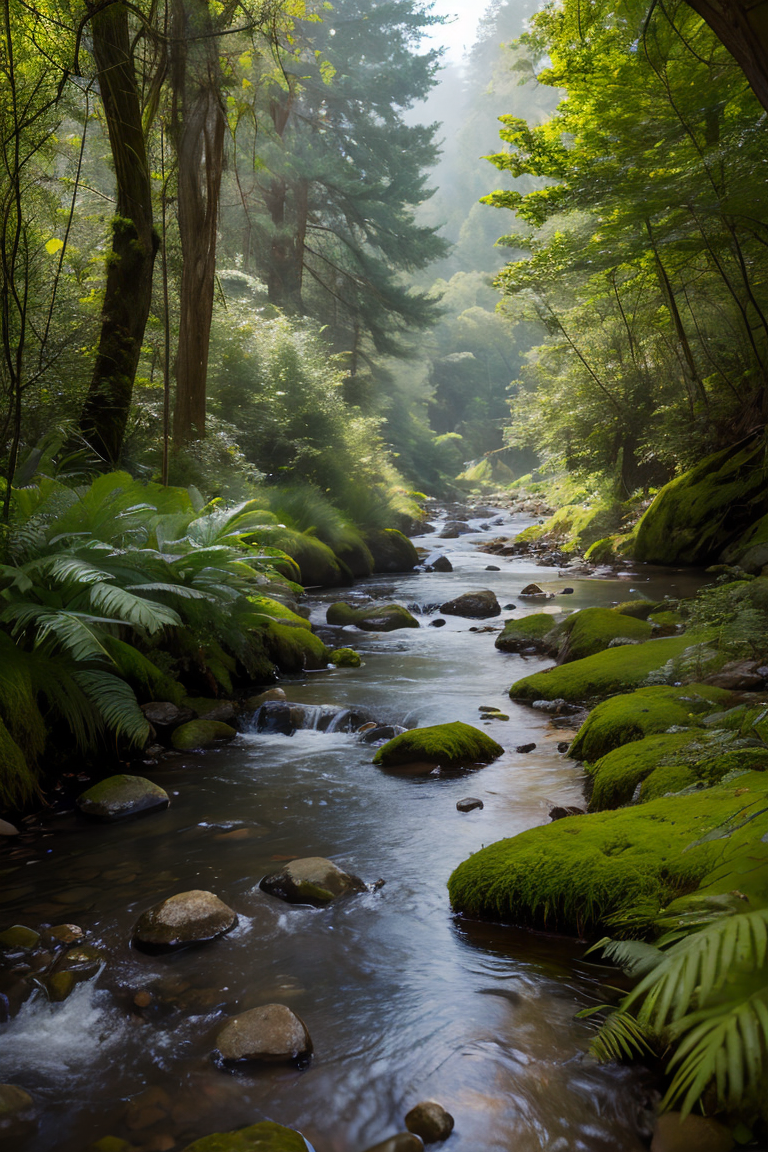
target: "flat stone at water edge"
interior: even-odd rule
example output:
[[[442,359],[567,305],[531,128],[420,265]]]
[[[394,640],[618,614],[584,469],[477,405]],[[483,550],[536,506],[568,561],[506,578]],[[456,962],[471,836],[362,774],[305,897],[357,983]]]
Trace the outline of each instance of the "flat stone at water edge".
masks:
[[[157,729],[168,729],[177,727],[194,718],[195,712],[190,708],[177,705],[169,701],[154,701],[141,706],[141,710],[148,721]]]
[[[9,837],[19,835],[19,830],[15,826],[7,821],[0,819],[0,836],[7,836]]]
[[[339,896],[366,891],[366,885],[359,877],[345,872],[329,859],[316,857],[293,860],[278,872],[263,878],[259,885],[262,890],[289,903],[322,906],[331,902]]]
[[[461,812],[468,812],[477,809],[484,809],[484,804],[481,799],[472,797],[466,797],[466,798],[459,800],[456,805],[457,810]]]
[[[216,1038],[216,1049],[224,1060],[231,1061],[251,1060],[277,1062],[303,1059],[311,1055],[313,1048],[312,1042],[305,1024],[290,1008],[281,1004],[268,1004],[247,1011],[229,1020]]]
[[[169,897],[149,909],[141,916],[134,929],[133,939],[137,943],[152,947],[170,948],[209,941],[229,931],[237,921],[237,915],[213,893],[201,890],[192,890]]]
[[[78,797],[76,802],[81,811],[86,815],[100,820],[113,821],[165,808],[169,805],[170,800],[166,791],[146,778],[132,775],[121,774],[107,778],[84,792]]]
[[[526,586],[518,595],[526,597],[541,596],[545,596],[546,594],[537,584],[533,583]]]
[[[658,1118],[651,1146],[651,1152],[730,1152],[735,1142],[728,1128],[712,1119],[690,1114],[682,1122],[680,1112],[670,1112]]]
[[[429,1100],[417,1104],[406,1114],[405,1123],[409,1131],[421,1137],[425,1143],[433,1143],[447,1139],[454,1127],[454,1118],[438,1102]]]

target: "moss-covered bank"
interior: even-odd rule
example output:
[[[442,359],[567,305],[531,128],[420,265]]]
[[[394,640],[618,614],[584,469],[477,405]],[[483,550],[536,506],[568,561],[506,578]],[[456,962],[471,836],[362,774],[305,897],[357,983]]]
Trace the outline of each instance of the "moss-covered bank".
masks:
[[[454,871],[448,884],[453,909],[475,917],[589,936],[620,917],[634,916],[643,911],[655,916],[675,899],[694,892],[723,893],[736,889],[758,908],[768,902],[768,774],[748,772],[731,785],[721,785],[689,796],[658,799],[635,808],[567,818],[496,843],[474,854]]]

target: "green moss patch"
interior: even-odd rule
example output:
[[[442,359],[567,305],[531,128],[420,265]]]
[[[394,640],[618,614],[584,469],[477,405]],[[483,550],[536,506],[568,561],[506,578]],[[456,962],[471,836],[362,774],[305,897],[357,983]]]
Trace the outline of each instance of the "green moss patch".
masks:
[[[307,1152],[307,1145],[300,1133],[272,1122],[262,1122],[239,1130],[225,1133],[215,1133],[197,1140],[185,1147],[184,1152]]]
[[[385,767],[422,762],[432,763],[453,768],[491,762],[503,754],[504,749],[484,732],[462,722],[456,722],[416,729],[400,734],[381,747],[374,756],[373,763]]]
[[[404,606],[396,603],[375,604],[357,608],[343,602],[338,602],[329,606],[326,613],[327,624],[344,626],[353,625],[363,630],[370,631],[388,632],[402,628],[419,628],[419,622]]]
[[[229,725],[222,722],[197,719],[182,725],[174,730],[171,739],[173,747],[180,751],[191,751],[202,750],[212,747],[218,743],[230,741],[235,738],[237,734],[236,730]]]
[[[265,630],[265,643],[269,654],[282,672],[293,674],[308,670],[317,670],[327,667],[329,660],[329,650],[324,643],[305,626],[295,626],[289,623],[281,624],[275,622],[268,625]]]
[[[374,564],[374,571],[378,573],[393,573],[409,571],[413,570],[419,562],[419,557],[413,544],[404,534],[395,529],[384,529],[371,532],[365,536],[365,542],[372,555]]]
[[[287,621],[291,623],[312,630],[309,621],[278,601],[266,596],[249,596],[249,601],[254,607],[255,611],[277,621]]]
[[[505,652],[519,652],[528,647],[535,647],[540,650],[554,651],[556,647],[555,638],[550,645],[546,639],[557,626],[557,618],[548,613],[536,613],[517,619],[510,619],[505,622],[503,630],[496,639],[495,646],[498,650]]]
[[[356,668],[361,666],[362,660],[359,653],[348,647],[343,647],[330,652],[329,658],[330,662],[337,667],[351,667]]]
[[[562,819],[484,848],[462,863],[448,880],[452,907],[472,916],[546,929],[589,935],[608,926],[608,920],[647,907],[654,915],[677,898],[701,888],[725,892],[735,889],[756,896],[768,886],[768,776],[753,773],[740,778],[733,786],[720,786],[685,796],[659,799],[637,807]]]
[[[657,770],[661,762],[682,753],[683,749],[692,743],[692,732],[655,735],[626,744],[609,752],[586,769],[593,780],[589,811],[601,811],[617,808],[631,803],[636,788]],[[692,775],[691,783],[698,779],[692,769],[688,769]]]
[[[663,603],[656,603],[652,601],[641,599],[619,603],[613,610],[620,614],[636,618],[642,620],[647,620],[650,614],[657,609],[661,611],[665,607]]]
[[[683,656],[687,648],[695,642],[691,636],[676,636],[606,650],[583,659],[523,678],[511,686],[509,693],[513,699],[524,701],[564,699],[581,702],[604,697],[610,694],[642,686],[650,676],[663,670],[668,662]]]
[[[607,649],[613,641],[619,639],[643,642],[651,638],[652,625],[645,621],[620,613],[613,609],[594,607],[577,612],[564,621],[558,630],[564,640],[560,655],[560,661],[564,663],[585,658]]]
[[[716,560],[724,551],[732,560],[742,554],[738,548],[732,551],[728,547],[740,540],[768,511],[768,470],[763,436],[755,436],[747,443],[728,448],[708,457],[695,467],[663,487],[638,524],[634,555],[640,561],[662,564],[703,564]],[[744,542],[744,553],[748,550],[751,541],[747,538]]]
[[[654,769],[641,785],[640,799],[643,803],[671,794],[680,792],[698,782],[698,778],[694,769],[686,764],[674,764],[670,765],[662,765]]]
[[[595,762],[613,749],[652,734],[661,733],[674,726],[694,727],[700,724],[702,716],[730,698],[729,692],[707,685],[694,684],[681,687],[655,686],[641,688],[632,693],[618,695],[602,702],[593,709],[578,732],[569,751],[574,758]]]

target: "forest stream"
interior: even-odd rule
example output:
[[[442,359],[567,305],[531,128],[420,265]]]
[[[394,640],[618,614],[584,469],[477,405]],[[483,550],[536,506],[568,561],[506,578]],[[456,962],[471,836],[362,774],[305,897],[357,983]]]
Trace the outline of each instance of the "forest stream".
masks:
[[[556,596],[545,603],[551,613],[628,599],[631,589],[655,599],[693,592],[698,575],[651,568],[607,578],[565,578],[524,558],[496,558],[476,548],[498,534],[513,535],[532,519],[485,508],[467,536],[438,542],[432,533],[413,542],[446,553],[455,571],[369,578],[348,591],[312,595],[312,622],[323,627],[328,602],[369,595],[410,605],[422,627],[385,634],[333,629],[337,644],[352,644],[364,657],[361,669],[334,669],[283,682],[289,701],[357,710],[387,724],[424,725],[459,720],[484,727],[507,751],[497,762],[471,772],[413,776],[372,766],[373,748],[352,733],[307,727],[290,736],[247,730],[222,751],[168,758],[145,772],[173,796],[170,808],[124,824],[92,825],[70,812],[50,816],[27,844],[17,842],[1,857],[0,925],[75,922],[106,955],[102,972],[56,1005],[37,990],[0,1029],[0,1080],[21,1085],[40,1103],[36,1122],[12,1152],[79,1152],[108,1133],[149,1152],[170,1152],[207,1133],[271,1119],[300,1130],[317,1152],[359,1152],[403,1129],[403,1114],[420,1099],[436,1098],[456,1117],[451,1152],[640,1152],[647,1136],[652,1085],[646,1072],[596,1064],[585,1054],[594,1027],[575,1013],[602,1001],[615,975],[589,962],[583,942],[459,920],[450,911],[446,883],[452,869],[479,847],[547,821],[551,805],[583,805],[582,774],[557,745],[571,737],[546,714],[510,703],[506,690],[515,679],[546,664],[545,660],[496,652],[494,622],[447,617],[444,627],[431,627],[439,604],[469,589],[489,588],[518,615],[542,608],[518,596],[532,579]],[[315,1052],[307,1068],[271,1066],[232,1072],[217,1067],[210,1054],[223,1017],[268,1002],[286,1003],[307,1023]],[[178,891],[211,889],[238,913],[237,928],[214,943],[163,955],[147,955],[128,946],[132,927],[145,908]],[[290,906],[259,890],[260,878],[295,856],[327,856],[368,882],[371,890],[321,909]],[[462,814],[455,804],[468,795],[483,800],[483,808]],[[481,722],[482,705],[499,707],[510,719]]]

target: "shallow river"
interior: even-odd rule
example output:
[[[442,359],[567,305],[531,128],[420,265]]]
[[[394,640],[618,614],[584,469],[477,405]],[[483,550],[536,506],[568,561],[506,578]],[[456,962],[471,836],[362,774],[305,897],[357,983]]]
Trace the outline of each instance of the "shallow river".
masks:
[[[363,653],[363,668],[323,671],[283,684],[291,701],[361,707],[388,722],[422,725],[454,720],[480,724],[479,705],[499,705],[511,720],[489,722],[486,730],[509,750],[500,760],[473,773],[412,778],[385,772],[371,765],[372,750],[351,735],[304,730],[292,736],[244,734],[222,751],[171,759],[145,772],[173,794],[169,810],[121,825],[90,825],[70,814],[48,818],[47,835],[0,857],[0,910],[0,930],[11,924],[78,922],[109,957],[98,982],[81,985],[64,1004],[50,1005],[37,993],[0,1030],[0,1081],[21,1084],[40,1104],[38,1123],[12,1152],[82,1152],[90,1142],[109,1133],[151,1152],[170,1152],[203,1135],[268,1118],[300,1129],[318,1152],[358,1152],[403,1128],[404,1113],[418,1100],[435,1097],[456,1117],[450,1152],[637,1152],[647,1085],[635,1072],[596,1066],[585,1054],[592,1028],[574,1014],[603,998],[604,971],[584,961],[580,942],[459,921],[450,912],[445,884],[452,869],[478,847],[547,821],[549,805],[582,803],[580,770],[556,748],[570,733],[553,729],[545,715],[510,703],[506,691],[512,681],[545,663],[495,651],[495,633],[470,630],[477,622],[448,617],[446,627],[430,628],[425,614],[420,628],[382,635],[339,629],[338,638]],[[691,577],[667,572],[606,579],[559,578],[556,570],[476,552],[477,542],[524,528],[531,519],[498,513],[505,525],[438,544],[455,565],[452,573],[372,578],[353,590],[428,607],[474,588],[491,588],[519,614],[540,610],[515,597],[534,578],[545,590],[576,589],[546,603],[551,612],[647,595],[683,594]],[[273,1000],[286,1003],[306,1021],[316,1052],[307,1070],[276,1067],[232,1073],[218,1069],[209,1056],[223,1017]],[[157,957],[129,948],[130,927],[149,904],[188,888],[211,889],[238,912],[235,931],[205,947]],[[260,892],[258,881],[285,857],[324,855],[382,888],[322,910],[291,907]],[[348,594],[336,590],[314,598],[313,621],[324,622],[325,604]],[[467,794],[481,798],[485,808],[461,815],[455,803]],[[140,1014],[132,999],[143,988],[154,992],[153,1006]],[[534,741],[535,751],[517,755],[516,745]],[[435,547],[434,535],[414,542]]]

